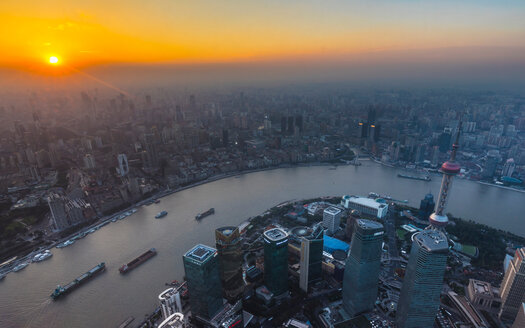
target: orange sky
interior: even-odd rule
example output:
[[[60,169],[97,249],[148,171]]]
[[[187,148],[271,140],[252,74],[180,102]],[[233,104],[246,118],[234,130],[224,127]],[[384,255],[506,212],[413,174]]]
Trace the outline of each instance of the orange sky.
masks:
[[[525,10],[521,1],[507,1],[502,5],[489,1],[465,1],[460,6],[454,1],[375,1],[371,4],[367,1],[312,1],[263,1],[159,0],[153,1],[131,0],[127,1],[77,0],[1,0],[0,5],[0,44],[2,48],[1,66],[49,72],[52,68],[47,63],[49,56],[57,56],[65,68],[79,68],[103,63],[216,62],[230,62],[266,59],[278,59],[302,56],[319,58],[385,50],[428,49],[446,47],[494,46],[525,46]]]

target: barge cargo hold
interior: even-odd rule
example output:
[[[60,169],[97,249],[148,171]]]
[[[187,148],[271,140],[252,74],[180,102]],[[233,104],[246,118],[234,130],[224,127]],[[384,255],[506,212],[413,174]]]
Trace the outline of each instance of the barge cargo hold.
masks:
[[[125,264],[119,268],[119,273],[124,274],[128,272],[137,267],[149,259],[157,254],[157,252],[155,248],[151,248],[151,249],[147,251],[127,264]]]
[[[54,292],[49,296],[55,300],[62,296],[67,294],[97,275],[105,270],[105,264],[106,263],[102,262],[71,282],[64,286],[58,285]]]

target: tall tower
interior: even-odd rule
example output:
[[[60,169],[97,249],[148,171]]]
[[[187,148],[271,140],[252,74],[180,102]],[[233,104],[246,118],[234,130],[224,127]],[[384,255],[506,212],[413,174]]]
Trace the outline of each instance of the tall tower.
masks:
[[[279,228],[274,228],[264,232],[264,276],[265,284],[270,291],[276,296],[281,295],[288,291],[288,234],[283,230]]]
[[[412,236],[412,247],[398,303],[396,319],[397,327],[410,328],[433,327],[436,315],[439,308],[441,291],[443,287],[443,278],[447,261],[448,247],[447,237],[441,231],[435,230],[425,230]]]
[[[521,248],[516,250],[515,256],[510,263],[505,275],[500,289],[502,304],[499,315],[501,320],[505,322],[512,323],[515,319],[520,308],[525,301],[525,248]]]
[[[215,233],[216,241],[216,247],[218,252],[221,281],[225,297],[229,300],[234,300],[240,297],[244,289],[244,283],[242,273],[242,259],[241,238],[238,227],[228,226],[216,229]]]
[[[448,218],[444,212],[445,211],[446,203],[450,193],[452,185],[453,177],[460,172],[461,168],[459,164],[456,161],[456,154],[459,147],[459,139],[461,131],[462,122],[460,120],[457,136],[452,148],[450,159],[442,165],[440,171],[443,175],[442,182],[434,213],[431,214],[429,218],[430,224],[429,228],[439,230],[443,230],[448,223]]]
[[[300,265],[300,273],[299,286],[303,291],[308,292],[309,284],[316,282],[322,279],[323,242],[323,238],[324,230],[320,224],[313,229],[312,233],[306,236],[302,237],[301,242]]]
[[[353,317],[359,314],[373,309],[377,297],[379,276],[381,260],[381,252],[384,230],[383,225],[375,221],[363,219],[357,219],[355,226],[355,230],[352,239],[350,253],[346,261],[343,283],[343,306],[350,316]]]
[[[210,319],[216,314],[223,309],[222,291],[217,258],[217,253],[216,249],[203,245],[198,244],[183,255],[183,260],[186,280],[190,297],[190,305],[193,316],[206,320]]]

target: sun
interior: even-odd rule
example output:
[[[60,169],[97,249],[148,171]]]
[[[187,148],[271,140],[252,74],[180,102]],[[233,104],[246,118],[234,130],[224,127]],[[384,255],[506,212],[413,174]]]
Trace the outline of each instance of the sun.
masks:
[[[50,57],[49,58],[49,63],[54,65],[58,64],[58,60],[59,61],[57,57],[56,56],[52,56]]]

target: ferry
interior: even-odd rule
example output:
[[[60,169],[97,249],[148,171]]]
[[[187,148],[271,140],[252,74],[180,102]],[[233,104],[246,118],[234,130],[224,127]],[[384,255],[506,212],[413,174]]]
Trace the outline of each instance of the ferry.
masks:
[[[64,286],[58,285],[54,292],[49,296],[55,300],[59,298],[59,297],[68,293],[75,289],[92,278],[105,270],[105,264],[106,263],[102,262],[71,282]]]
[[[160,199],[156,199],[154,202],[155,204],[159,204],[160,203]]]
[[[409,175],[398,173],[397,176],[403,178],[416,180],[427,181],[431,181],[431,180],[430,176],[427,176],[421,177]]]
[[[142,254],[130,262],[121,266],[118,271],[122,274],[124,274],[132,270],[142,264],[149,259],[157,254],[157,252],[155,248],[151,248],[151,249]]]
[[[214,208],[211,208],[207,211],[202,213],[196,214],[198,215],[194,218],[197,220],[200,220],[205,217],[206,217],[215,213],[215,212]]]
[[[32,262],[40,262],[45,260],[53,256],[53,254],[48,250],[47,250],[42,253],[39,253],[37,254],[33,257]]]
[[[22,263],[16,266],[12,269],[13,272],[17,272],[24,269],[24,268],[28,266],[29,263],[25,262],[23,263]]]
[[[159,219],[164,217],[169,213],[166,211],[162,211],[160,212],[156,215],[155,216],[156,219]]]
[[[7,274],[0,274],[0,281],[4,279],[5,278]]]
[[[73,244],[74,242],[74,240],[67,240],[67,241],[56,246],[58,248],[63,248]]]
[[[111,222],[116,222],[117,220],[116,216],[115,218],[112,219]]]

